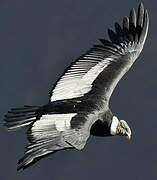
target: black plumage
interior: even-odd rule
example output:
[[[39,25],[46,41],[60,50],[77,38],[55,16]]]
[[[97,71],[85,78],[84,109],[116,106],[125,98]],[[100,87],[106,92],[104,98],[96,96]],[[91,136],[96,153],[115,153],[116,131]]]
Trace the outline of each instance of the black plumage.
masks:
[[[122,77],[130,68],[143,49],[144,43],[147,35],[149,22],[147,10],[145,10],[142,2],[139,6],[137,18],[134,8],[131,10],[129,18],[124,16],[122,26],[115,22],[115,31],[108,29],[109,40],[100,39],[101,45],[95,45],[89,50],[74,61],[64,72],[54,85],[50,93],[50,99],[49,103],[43,106],[26,106],[22,108],[11,109],[5,116],[5,126],[10,130],[15,130],[19,128],[29,126],[27,133],[27,135],[29,142],[24,157],[19,162],[18,169],[25,168],[29,166],[44,157],[60,150],[74,148],[81,150],[85,145],[87,140],[90,135],[101,136],[105,136],[122,135],[130,138],[131,134],[131,130],[125,121],[119,121],[112,113],[109,107],[109,101],[114,88]]]

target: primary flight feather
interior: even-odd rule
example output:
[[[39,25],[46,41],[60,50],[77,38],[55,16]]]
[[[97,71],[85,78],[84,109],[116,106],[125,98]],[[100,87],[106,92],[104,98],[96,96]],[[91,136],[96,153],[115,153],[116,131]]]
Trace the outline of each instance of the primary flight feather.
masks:
[[[119,135],[126,136],[129,140],[131,137],[131,131],[126,121],[122,120],[119,121],[117,117],[113,115],[109,107],[109,101],[112,93],[115,87],[124,74],[128,71],[143,49],[148,30],[149,22],[148,14],[142,3],[139,6],[137,16],[134,9],[130,10],[129,18],[124,16],[122,26],[115,22],[115,31],[109,29],[108,33],[110,40],[100,39],[102,45],[95,45],[89,50],[74,61],[64,72],[53,87],[50,93],[50,100],[48,104],[41,106],[25,106],[22,108],[11,109],[5,116],[5,126],[10,130],[15,130],[28,126],[27,136],[29,141],[24,157],[18,161],[18,169],[25,168],[31,165],[45,156],[51,154],[60,150],[74,148],[81,150],[85,145],[87,140],[90,135],[101,136],[110,136]]]

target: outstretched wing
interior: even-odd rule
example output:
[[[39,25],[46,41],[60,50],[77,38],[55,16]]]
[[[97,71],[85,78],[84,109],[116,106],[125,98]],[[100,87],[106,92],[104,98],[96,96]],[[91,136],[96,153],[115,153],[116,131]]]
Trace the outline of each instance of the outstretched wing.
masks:
[[[149,21],[148,16],[147,10],[145,10],[143,4],[141,3],[138,10],[137,21],[136,18],[136,14],[134,9],[131,10],[129,18],[124,16],[123,23],[123,28],[117,23],[115,23],[115,32],[109,29],[108,32],[111,42],[103,39],[100,40],[103,45],[97,45],[92,48],[80,57],[67,68],[63,74],[56,83],[53,88],[50,94],[50,101],[53,102],[59,100],[72,99],[76,98],[87,99],[91,98],[95,100],[95,102],[99,99],[108,101],[116,85],[123,75],[127,72],[141,52],[147,35]]]
[[[47,114],[43,115],[35,122],[32,125],[29,129],[27,134],[28,134],[29,145],[27,147],[24,157],[19,160],[18,166],[18,170],[22,168],[24,169],[28,167],[47,155],[54,153],[60,150],[75,148],[78,149],[82,149],[86,143],[87,140],[90,134],[88,128],[90,127],[89,123],[92,121],[86,118],[90,118],[84,114],[70,113],[66,113],[68,114]],[[73,121],[74,121],[74,123],[79,122],[86,122],[82,128],[76,130],[73,126]]]

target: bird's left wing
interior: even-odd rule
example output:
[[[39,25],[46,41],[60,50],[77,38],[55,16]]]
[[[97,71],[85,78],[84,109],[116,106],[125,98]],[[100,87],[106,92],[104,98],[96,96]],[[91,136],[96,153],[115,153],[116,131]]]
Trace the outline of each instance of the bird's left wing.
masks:
[[[139,55],[143,48],[144,43],[147,35],[149,21],[148,16],[147,10],[145,10],[142,2],[139,6],[137,18],[136,20],[136,14],[134,9],[131,10],[129,18],[124,16],[123,23],[123,28],[117,23],[115,23],[115,32],[108,30],[108,33],[111,41],[100,39],[103,45],[99,45],[95,46],[81,56],[66,69],[63,74],[56,83],[53,88],[50,94],[50,101],[52,102],[60,100],[75,99],[92,99],[94,103],[104,100],[108,101],[115,87],[118,82],[122,77],[129,69]]]
[[[87,140],[90,134],[88,129],[91,125],[91,119],[89,119],[88,115],[75,113],[68,113],[64,114],[46,114],[42,115],[39,119],[34,122],[29,129],[27,135],[28,133],[29,146],[28,144],[27,149],[24,156],[19,161],[18,166],[18,170],[22,168],[24,169],[28,167],[47,155],[54,153],[58,151],[66,149],[75,148],[80,150],[81,149],[85,146]],[[75,124],[77,124],[78,125],[77,122],[80,122],[78,127],[77,125],[77,131],[75,128]],[[80,126],[82,122],[83,126]]]

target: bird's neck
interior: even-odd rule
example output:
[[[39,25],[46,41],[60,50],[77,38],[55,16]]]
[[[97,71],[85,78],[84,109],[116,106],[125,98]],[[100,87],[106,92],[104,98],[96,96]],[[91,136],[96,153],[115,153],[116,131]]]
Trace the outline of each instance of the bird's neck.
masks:
[[[105,112],[106,113],[101,114],[101,116],[99,120],[98,120],[92,125],[91,130],[91,135],[98,136],[108,136],[112,135],[110,133],[110,129],[113,117],[112,112],[109,110]]]

